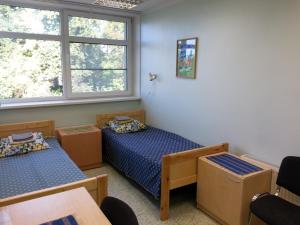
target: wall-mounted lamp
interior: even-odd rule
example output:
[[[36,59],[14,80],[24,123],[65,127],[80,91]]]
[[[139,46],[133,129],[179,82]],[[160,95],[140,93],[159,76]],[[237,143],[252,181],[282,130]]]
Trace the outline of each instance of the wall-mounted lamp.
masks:
[[[157,79],[158,77],[158,75],[156,74],[154,74],[150,72],[149,75],[149,81],[153,81]]]

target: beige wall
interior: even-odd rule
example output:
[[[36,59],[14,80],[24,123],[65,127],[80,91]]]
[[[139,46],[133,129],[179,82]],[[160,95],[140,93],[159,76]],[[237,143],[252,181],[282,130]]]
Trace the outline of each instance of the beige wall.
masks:
[[[95,118],[96,114],[118,111],[124,111],[141,108],[140,101],[127,101],[125,102],[102,103],[94,104],[71,105],[67,106],[46,107],[38,108],[19,109],[11,110],[0,110],[0,123],[10,123],[31,121],[38,120],[51,119],[55,120],[56,127],[60,127],[77,125],[92,124],[96,124]]]
[[[299,117],[300,113],[300,40],[300,1],[296,0],[184,0],[183,2],[169,8],[147,14],[142,17],[142,92],[143,104],[146,109],[149,122],[154,125],[180,134],[199,143],[206,145],[227,141],[231,144],[233,152],[249,153],[258,158],[278,165],[285,155],[300,155],[299,141],[300,135]],[[175,75],[176,71],[176,40],[190,37],[199,37],[199,51],[197,79],[193,80],[177,79]],[[148,72],[159,73],[159,79],[154,82],[148,82]]]

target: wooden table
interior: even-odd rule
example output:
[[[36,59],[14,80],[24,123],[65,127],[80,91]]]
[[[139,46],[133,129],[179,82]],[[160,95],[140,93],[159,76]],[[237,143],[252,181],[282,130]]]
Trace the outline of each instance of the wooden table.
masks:
[[[102,212],[99,207],[92,198],[85,188],[80,188],[72,190],[35,199],[15,204],[0,208],[0,225],[37,225],[64,217],[69,215],[73,215],[79,225],[111,225],[111,224]]]
[[[77,165],[79,167],[83,170],[85,170],[100,167],[102,162],[102,145],[101,130],[96,127],[92,125],[87,125],[85,126],[81,126],[65,128],[60,128],[56,130],[58,139],[62,147],[67,153],[70,157]]]

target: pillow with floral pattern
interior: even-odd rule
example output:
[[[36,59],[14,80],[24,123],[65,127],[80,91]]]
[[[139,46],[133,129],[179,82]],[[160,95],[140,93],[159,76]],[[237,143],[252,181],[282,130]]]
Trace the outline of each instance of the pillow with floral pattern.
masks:
[[[3,157],[7,157],[21,154],[25,154],[29,152],[43,150],[48,149],[49,147],[48,143],[44,140],[42,133],[34,133],[35,138],[32,142],[20,143],[16,144],[12,144],[10,139],[8,138],[2,138],[0,141],[0,158]]]
[[[126,123],[122,122],[121,124],[120,122],[116,120],[108,121],[107,126],[111,129],[117,133],[129,133],[141,131],[146,129],[146,125],[138,120],[133,119]]]

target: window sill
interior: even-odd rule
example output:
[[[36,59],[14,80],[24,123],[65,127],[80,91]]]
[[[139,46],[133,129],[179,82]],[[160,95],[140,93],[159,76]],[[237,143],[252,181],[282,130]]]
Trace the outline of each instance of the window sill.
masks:
[[[90,99],[70,100],[49,101],[39,102],[30,102],[24,103],[26,102],[18,103],[7,103],[3,104],[3,102],[0,106],[0,110],[18,109],[31,108],[47,107],[56,106],[72,105],[87,104],[103,103],[110,102],[115,102],[132,101],[139,100],[142,98],[134,96],[130,96],[132,97],[124,97],[104,98]]]

